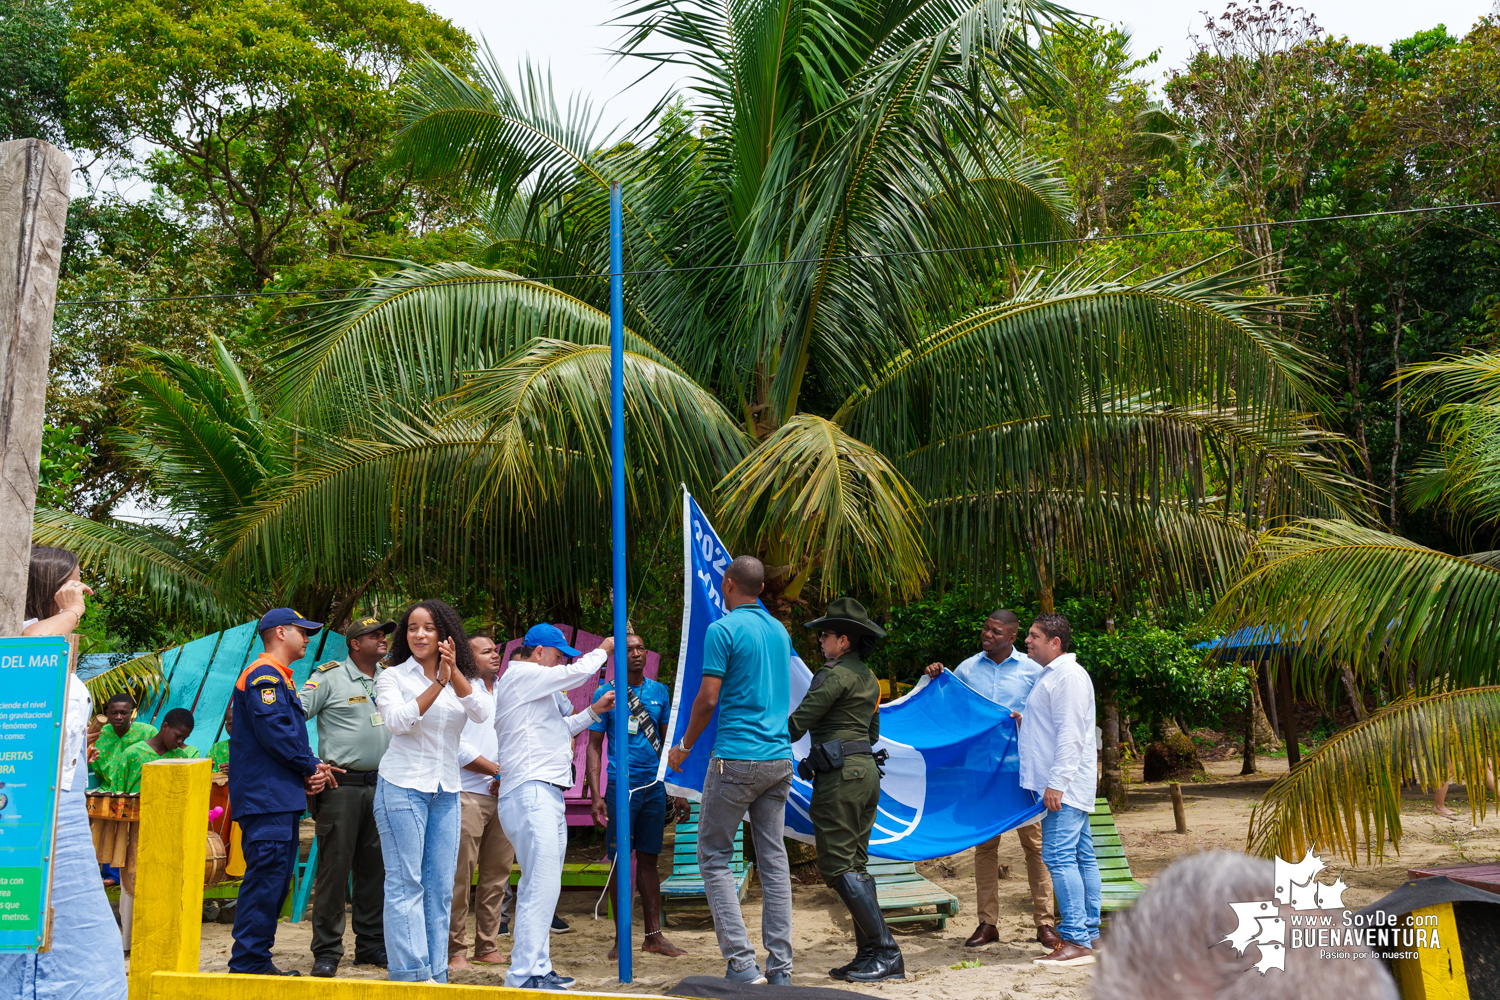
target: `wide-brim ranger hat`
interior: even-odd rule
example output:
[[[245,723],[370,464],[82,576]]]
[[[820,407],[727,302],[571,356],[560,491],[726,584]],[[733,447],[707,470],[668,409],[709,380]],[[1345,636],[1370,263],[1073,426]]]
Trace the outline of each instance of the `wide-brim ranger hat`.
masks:
[[[366,617],[355,620],[348,625],[343,633],[346,640],[358,638],[374,632],[379,631],[389,634],[395,630],[396,622],[388,619],[384,620],[373,617]]]
[[[523,644],[528,647],[552,647],[557,649],[565,655],[571,658],[575,658],[583,655],[579,650],[567,644],[563,633],[556,626],[546,623],[542,623],[529,628],[523,640]]]
[[[807,622],[805,627],[877,637],[886,637],[886,631],[870,619],[864,606],[854,598],[844,597],[834,600],[829,604],[823,617]]]

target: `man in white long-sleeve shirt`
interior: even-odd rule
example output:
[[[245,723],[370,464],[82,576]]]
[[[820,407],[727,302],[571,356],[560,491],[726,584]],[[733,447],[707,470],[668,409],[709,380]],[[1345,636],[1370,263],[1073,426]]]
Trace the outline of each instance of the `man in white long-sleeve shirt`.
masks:
[[[1042,821],[1042,858],[1050,873],[1058,904],[1058,933],[1063,942],[1051,953],[1033,961],[1037,964],[1061,966],[1092,964],[1100,925],[1101,881],[1089,826],[1089,814],[1093,811],[1097,782],[1095,739],[1095,697],[1092,681],[1069,649],[1072,628],[1065,616],[1054,613],[1038,614],[1027,634],[1028,654],[1044,668],[1026,700],[1024,712],[1015,715],[1019,723],[1020,786],[1042,794],[1045,810]]]
[[[567,644],[560,630],[548,623],[531,627],[496,688],[496,727],[500,783],[497,806],[500,821],[522,870],[514,920],[511,964],[504,985],[516,988],[558,990],[571,986],[574,980],[557,974],[550,963],[550,926],[561,888],[561,871],[568,838],[563,794],[573,784],[573,738],[614,705],[614,693],[606,693],[587,710],[570,716],[560,711],[556,695],[586,680],[603,666],[614,645],[610,638],[586,656]]]

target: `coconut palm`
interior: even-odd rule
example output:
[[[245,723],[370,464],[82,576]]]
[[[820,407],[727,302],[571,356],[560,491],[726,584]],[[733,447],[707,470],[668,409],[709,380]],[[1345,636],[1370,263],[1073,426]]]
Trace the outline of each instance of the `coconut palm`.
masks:
[[[297,553],[313,553],[325,581],[357,587],[379,560],[407,572],[462,563],[508,567],[558,586],[605,579],[608,461],[608,187],[623,185],[628,489],[635,534],[672,529],[678,482],[713,500],[728,535],[778,568],[781,597],[795,600],[815,573],[825,595],[856,584],[890,596],[916,593],[935,561],[988,575],[1009,563],[1031,572],[1046,600],[1055,579],[1089,580],[1130,593],[1211,591],[1239,565],[1256,530],[1294,515],[1361,518],[1365,500],[1338,463],[1336,440],[1316,427],[1316,363],[1265,320],[1282,302],[1248,295],[1249,271],[1117,283],[1065,265],[1072,212],[1057,174],[1022,150],[1006,126],[1007,87],[1043,92],[1050,77],[1034,39],[1072,15],[1043,1],[649,2],[627,11],[621,53],[689,67],[692,97],[619,143],[600,138],[587,101],[559,105],[540,76],[526,71],[515,84],[483,57],[464,75],[429,61],[412,78],[398,151],[428,183],[447,183],[487,207],[486,244],[473,263],[398,267],[356,294],[322,307],[277,361],[275,392],[283,413],[305,428],[303,462],[241,516],[219,571],[244,579]],[[364,512],[351,538],[348,511]]]
[[[1291,666],[1294,685],[1313,698],[1345,666],[1359,677],[1379,679],[1402,700],[1330,740],[1273,787],[1253,818],[1249,846],[1260,853],[1293,857],[1310,845],[1330,845],[1352,858],[1363,835],[1366,851],[1382,851],[1386,837],[1400,844],[1399,792],[1403,781],[1425,786],[1452,779],[1467,783],[1476,818],[1489,808],[1484,793],[1500,738],[1500,648],[1500,552],[1451,555],[1372,528],[1332,520],[1307,520],[1270,531],[1255,549],[1247,572],[1229,589],[1210,617],[1220,626],[1268,625],[1300,638]],[[1459,517],[1471,536],[1500,524],[1500,435],[1500,355],[1490,354],[1417,366],[1403,375],[1423,392],[1448,397],[1434,414],[1439,457],[1411,477],[1408,502],[1440,504]]]

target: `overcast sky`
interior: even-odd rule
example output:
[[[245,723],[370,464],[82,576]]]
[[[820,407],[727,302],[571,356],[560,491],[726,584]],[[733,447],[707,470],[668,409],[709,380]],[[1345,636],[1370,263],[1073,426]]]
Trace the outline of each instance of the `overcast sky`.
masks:
[[[616,0],[424,0],[430,7],[486,41],[508,73],[526,56],[550,69],[559,93],[586,91],[597,105],[605,104],[603,119],[606,127],[630,126],[645,116],[663,94],[681,85],[663,71],[641,85],[630,86],[642,67],[615,63],[607,53],[619,40],[620,30],[605,24],[616,13],[633,5]],[[1452,34],[1463,35],[1479,16],[1492,10],[1497,0],[1313,0],[1305,5],[1327,31],[1361,42],[1383,45],[1443,22]],[[1202,26],[1201,10],[1222,11],[1227,0],[1074,0],[1075,9],[1124,25],[1133,33],[1137,56],[1160,48],[1161,56],[1153,76],[1182,63],[1190,51],[1189,32]]]

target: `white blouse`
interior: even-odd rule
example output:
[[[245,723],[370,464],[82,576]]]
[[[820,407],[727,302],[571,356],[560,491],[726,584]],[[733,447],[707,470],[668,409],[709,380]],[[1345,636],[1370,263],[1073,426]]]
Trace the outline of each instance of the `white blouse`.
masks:
[[[91,698],[85,684],[70,670],[65,694],[64,737],[63,755],[61,764],[60,787],[63,792],[71,792],[79,758],[86,753],[86,730],[88,721],[92,713]],[[34,618],[23,621],[23,630],[36,623],[39,619]]]
[[[469,696],[461,699],[446,685],[424,715],[419,710],[417,699],[432,683],[415,657],[385,670],[376,680],[376,706],[393,738],[379,765],[379,775],[389,783],[421,792],[458,792],[462,788],[459,759],[460,738],[467,720],[482,724],[492,718],[494,699],[476,680]]]

